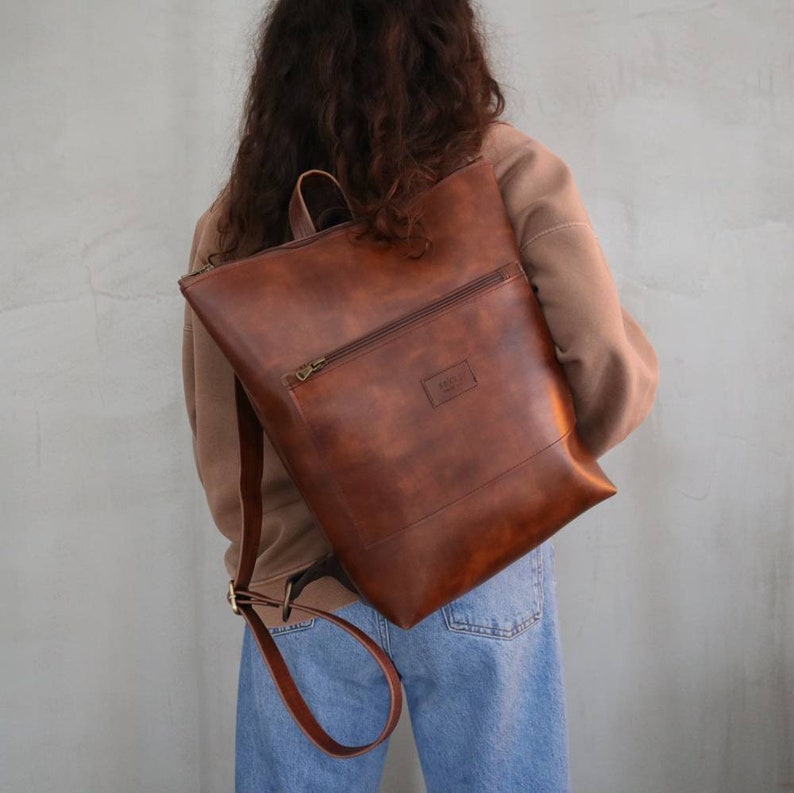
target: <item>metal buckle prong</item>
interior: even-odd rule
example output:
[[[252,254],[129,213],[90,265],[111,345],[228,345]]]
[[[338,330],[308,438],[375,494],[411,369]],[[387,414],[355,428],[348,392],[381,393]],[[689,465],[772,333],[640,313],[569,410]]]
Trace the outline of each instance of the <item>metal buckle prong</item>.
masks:
[[[227,600],[231,605],[232,611],[236,614],[240,616],[241,612],[238,605],[237,605],[235,589],[234,588],[234,581],[232,578],[229,582],[228,592],[227,593]]]
[[[285,586],[285,597],[282,609],[282,617],[284,622],[287,621],[291,612],[291,606],[289,602],[291,597],[292,587],[295,579],[291,577],[287,579]]]

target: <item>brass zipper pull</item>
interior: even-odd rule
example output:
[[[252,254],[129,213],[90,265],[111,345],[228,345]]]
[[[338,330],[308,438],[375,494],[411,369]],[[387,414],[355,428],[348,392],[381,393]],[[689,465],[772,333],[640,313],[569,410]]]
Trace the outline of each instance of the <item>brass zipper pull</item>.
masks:
[[[197,270],[186,274],[182,277],[191,277],[200,275],[214,268],[215,265],[212,263],[208,263],[204,265],[204,266]]]
[[[326,362],[326,358],[323,357],[310,362],[295,372],[296,376],[300,381],[305,381],[310,375],[324,366]]]

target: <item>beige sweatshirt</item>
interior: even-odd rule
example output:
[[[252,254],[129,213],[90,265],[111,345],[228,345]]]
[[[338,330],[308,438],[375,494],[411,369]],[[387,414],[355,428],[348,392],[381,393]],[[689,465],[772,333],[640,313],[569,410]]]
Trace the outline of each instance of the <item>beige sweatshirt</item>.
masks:
[[[639,325],[620,304],[615,282],[567,164],[547,147],[505,121],[491,124],[482,151],[491,162],[519,242],[523,263],[535,289],[573,394],[578,432],[597,458],[628,436],[648,415],[655,397],[659,374],[657,355]],[[224,560],[229,579],[235,576],[241,532],[238,445],[232,368],[186,302],[183,341],[183,382],[196,466],[214,523],[229,541]],[[250,589],[283,599],[285,578],[332,550],[265,434],[264,438],[263,517],[260,549]],[[358,596],[328,576],[308,584],[297,601],[332,611],[356,601]],[[205,264],[217,240],[216,222],[221,202],[216,202],[197,221],[189,262],[191,272]],[[267,626],[283,625],[280,609],[259,605],[255,608]],[[294,608],[286,625],[309,619],[310,615]],[[229,582],[219,582],[219,597]]]

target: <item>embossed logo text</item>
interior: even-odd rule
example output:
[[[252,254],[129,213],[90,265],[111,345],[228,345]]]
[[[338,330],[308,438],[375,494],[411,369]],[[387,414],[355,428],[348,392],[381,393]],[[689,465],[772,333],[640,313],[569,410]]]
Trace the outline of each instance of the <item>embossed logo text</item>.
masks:
[[[476,386],[477,381],[466,359],[422,381],[428,398],[433,406],[437,406],[455,397]]]

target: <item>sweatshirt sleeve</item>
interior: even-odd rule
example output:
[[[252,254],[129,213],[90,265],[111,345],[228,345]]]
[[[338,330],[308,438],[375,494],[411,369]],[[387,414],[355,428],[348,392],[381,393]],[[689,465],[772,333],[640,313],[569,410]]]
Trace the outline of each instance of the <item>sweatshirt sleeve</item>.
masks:
[[[534,139],[506,163],[503,195],[517,233],[522,260],[554,340],[556,355],[564,370],[572,392],[579,435],[597,458],[619,443],[643,422],[653,406],[659,375],[659,363],[653,347],[635,318],[621,305],[613,276],[567,163]]]

